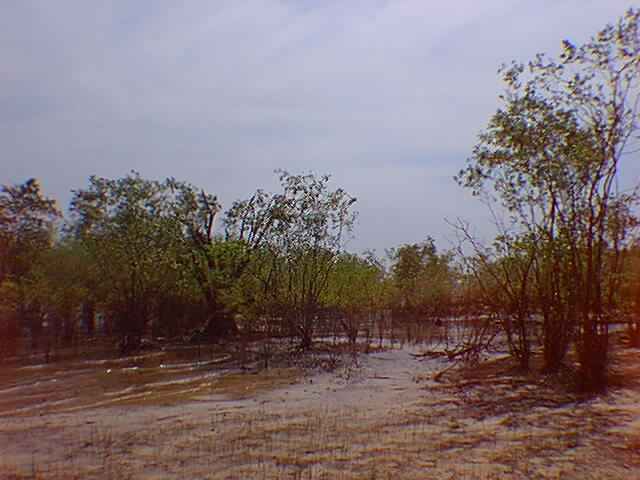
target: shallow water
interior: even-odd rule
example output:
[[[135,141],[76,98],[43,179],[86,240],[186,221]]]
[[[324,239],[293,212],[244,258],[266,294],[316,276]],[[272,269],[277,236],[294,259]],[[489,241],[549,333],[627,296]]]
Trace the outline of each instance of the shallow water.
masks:
[[[188,345],[176,345],[150,350],[124,357],[116,356],[112,346],[96,344],[83,346],[79,349],[56,350],[48,362],[44,362],[44,355],[27,355],[0,362],[0,417],[22,414],[74,411],[82,408],[124,405],[147,404],[169,405],[211,394],[226,394],[235,397],[246,395],[257,390],[274,387],[303,374],[299,369],[289,368],[262,370],[261,353],[266,345],[238,344],[228,345],[198,346]],[[397,345],[417,349],[442,342],[443,329],[417,324],[392,331],[390,336],[370,339],[372,346],[391,348]],[[346,342],[345,337],[317,338],[319,343],[333,344]]]
[[[279,370],[258,377],[245,373],[237,357],[220,347],[204,348],[185,346],[152,351],[128,357],[114,358],[108,353],[101,358],[96,352],[87,352],[88,358],[73,358],[47,363],[33,363],[33,358],[14,359],[11,363],[0,364],[0,417],[24,414],[71,411],[82,408],[145,403],[170,404],[204,394],[227,393],[235,395],[260,387],[262,380],[276,374],[280,377],[297,375],[297,371],[286,372]]]
[[[346,362],[333,373],[299,376],[292,370],[272,369],[242,373],[233,360],[224,360],[223,351],[213,351],[194,359],[184,351],[103,361],[98,355],[73,368],[62,362],[56,365],[13,365],[14,378],[0,389],[4,397],[25,393],[29,405],[21,412],[0,417],[0,470],[9,478],[84,478],[91,479],[118,478],[234,479],[257,478],[289,479],[428,478],[482,479],[561,478],[569,480],[605,478],[619,480],[639,477],[637,416],[638,388],[592,402],[566,402],[565,395],[502,369],[499,362],[482,367],[472,376],[451,376],[451,383],[436,382],[433,376],[445,366],[440,358],[416,359],[419,347],[405,346],[355,357],[353,366]],[[71,394],[52,401],[41,411],[32,399],[34,391],[70,390],[92,375],[103,380],[99,394],[89,394],[87,401],[69,400]],[[628,355],[620,359],[622,365],[639,367],[638,356]]]

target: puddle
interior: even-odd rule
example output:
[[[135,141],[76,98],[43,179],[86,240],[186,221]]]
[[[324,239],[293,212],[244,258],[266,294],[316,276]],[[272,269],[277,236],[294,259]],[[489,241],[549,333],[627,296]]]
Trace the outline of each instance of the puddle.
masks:
[[[123,405],[150,404],[166,405],[204,395],[217,394],[226,394],[237,397],[263,389],[298,376],[301,371],[294,369],[276,369],[255,375],[244,373],[232,355],[219,349],[205,351],[201,348],[188,346],[171,348],[123,358],[100,358],[65,360],[60,362],[32,364],[0,364],[0,418],[22,414],[69,411],[88,408]]]

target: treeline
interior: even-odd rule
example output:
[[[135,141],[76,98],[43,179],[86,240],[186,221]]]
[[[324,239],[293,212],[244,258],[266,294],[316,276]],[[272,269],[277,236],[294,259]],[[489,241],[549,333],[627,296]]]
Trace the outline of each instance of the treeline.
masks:
[[[43,197],[36,179],[14,186],[4,186],[0,195],[0,286],[2,293],[0,320],[5,353],[14,350],[20,338],[28,337],[34,350],[68,344],[99,333],[112,337],[123,353],[138,347],[144,337],[210,342],[225,337],[257,332],[297,337],[302,348],[309,348],[320,325],[331,322],[339,333],[355,342],[371,319],[385,315],[423,321],[449,315],[457,277],[450,253],[439,254],[432,240],[388,250],[386,262],[369,253],[360,257],[344,250],[355,220],[354,199],[341,189],[330,189],[328,176],[280,174],[282,190],[272,195],[259,189],[250,199],[235,202],[224,214],[216,197],[192,185],[172,179],[154,182],[134,172],[121,179],[90,178],[88,187],[74,191],[67,218],[58,211],[53,200]]]
[[[355,220],[354,199],[342,189],[331,189],[328,176],[280,174],[282,190],[272,195],[259,189],[250,199],[235,202],[224,214],[215,196],[175,179],[151,182],[134,173],[118,180],[91,177],[87,188],[76,190],[65,221],[52,200],[43,197],[35,180],[3,188],[0,198],[0,325],[6,351],[15,339],[28,336],[35,347],[45,328],[62,342],[72,341],[79,332],[92,336],[99,318],[102,330],[118,339],[123,351],[137,347],[145,335],[195,338],[201,342],[249,332],[295,336],[302,348],[309,348],[328,321],[354,344],[361,334],[369,336],[372,319],[411,322],[455,323],[464,327],[443,352],[450,357],[474,357],[497,341],[504,342],[522,370],[530,369],[533,356],[540,354],[545,372],[557,372],[570,358],[577,366],[577,379],[584,389],[602,389],[607,381],[611,334],[616,324],[625,325],[629,345],[640,346],[640,247],[638,241],[638,184],[620,176],[622,158],[637,159],[640,132],[640,12],[631,8],[615,25],[608,25],[582,46],[565,41],[559,58],[538,55],[526,65],[515,62],[500,69],[505,86],[502,104],[482,132],[467,165],[455,179],[490,206],[499,235],[488,245],[475,238],[469,224],[461,220],[453,223],[459,241],[450,252],[438,253],[432,240],[391,249],[382,260],[372,254],[354,255],[345,250]]]
[[[503,103],[482,133],[467,166],[457,177],[459,184],[507,214],[505,221],[496,220],[499,234],[488,248],[475,240],[464,223],[458,224],[461,241],[473,254],[465,262],[482,289],[491,292],[495,311],[503,326],[512,352],[525,370],[528,366],[536,334],[542,342],[545,370],[552,372],[558,370],[571,346],[575,349],[580,381],[585,388],[601,389],[606,383],[612,323],[627,319],[631,344],[638,345],[637,262],[637,229],[638,183],[619,175],[624,157],[637,164],[640,127],[640,11],[631,9],[614,25],[608,25],[582,46],[564,40],[562,54],[556,59],[539,54],[526,65],[515,62],[500,69],[505,86]]]
[[[561,254],[552,240],[532,239],[530,232],[502,234],[488,247],[473,238],[466,224],[457,224],[460,248],[439,253],[432,239],[387,250],[383,259],[369,251],[359,256],[344,250],[355,220],[354,199],[341,189],[331,190],[328,176],[280,174],[282,191],[272,194],[259,190],[248,199],[236,202],[224,213],[216,197],[192,185],[172,179],[154,182],[134,172],[120,179],[90,178],[88,187],[74,191],[68,214],[64,218],[53,200],[43,197],[36,179],[15,186],[3,186],[0,195],[0,327],[3,355],[10,355],[26,344],[36,353],[77,344],[99,336],[112,340],[122,354],[136,350],[144,339],[204,343],[256,334],[265,337],[291,337],[305,350],[320,336],[340,336],[353,345],[389,334],[389,327],[410,330],[411,326],[457,327],[457,334],[448,339],[444,352],[451,358],[474,358],[499,343],[506,344],[522,370],[528,370],[531,358],[540,352],[546,372],[557,372],[573,345],[581,365],[603,345],[608,348],[611,325],[626,323],[630,344],[640,346],[640,249],[629,240],[624,248],[604,247],[599,288],[609,296],[597,310],[578,310],[584,294],[571,252],[590,248],[589,243],[575,244]],[[595,322],[603,344],[584,346],[587,322]]]

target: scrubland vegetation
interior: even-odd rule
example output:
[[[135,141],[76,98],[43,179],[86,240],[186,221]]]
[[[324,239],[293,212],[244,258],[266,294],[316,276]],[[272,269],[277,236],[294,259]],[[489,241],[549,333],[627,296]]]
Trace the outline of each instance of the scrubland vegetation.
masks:
[[[566,407],[584,393],[603,393],[609,386],[638,388],[622,378],[640,346],[640,246],[637,227],[638,187],[619,177],[623,161],[637,161],[639,140],[640,12],[631,10],[582,46],[565,41],[559,59],[540,55],[527,64],[512,63],[500,69],[506,86],[502,103],[485,128],[467,164],[454,178],[493,211],[497,236],[489,243],[474,237],[469,220],[451,220],[455,241],[448,250],[439,252],[432,237],[377,253],[354,254],[347,249],[356,217],[356,199],[322,175],[278,172],[282,189],[274,193],[261,190],[223,211],[215,194],[175,179],[149,180],[134,172],[116,180],[92,176],[86,186],[74,190],[69,211],[63,214],[34,179],[1,188],[0,199],[0,367],[7,382],[27,363],[58,365],[95,359],[102,373],[124,359],[185,347],[198,371],[154,400],[176,409],[182,400],[224,392],[224,382],[205,380],[207,372],[227,368],[266,376],[265,384],[287,385],[310,367],[356,373],[364,352],[379,352],[401,341],[423,345],[413,356],[438,367],[409,379],[440,393],[427,400],[413,396],[394,425],[392,412],[366,416],[347,400],[348,414],[315,409],[309,418],[299,404],[289,411],[251,409],[212,421],[213,428],[182,425],[178,443],[170,448],[157,428],[149,439],[130,432],[132,444],[176,461],[182,444],[192,465],[181,473],[200,478],[213,457],[232,478],[397,478],[422,478],[416,469],[436,476],[438,462],[455,475],[455,459],[441,452],[482,449],[484,461],[450,478],[526,478],[533,470],[543,478],[588,478],[575,471],[574,462],[597,448],[584,437],[613,438],[597,431],[610,420],[595,403],[561,411],[562,425],[575,429],[547,445],[563,468],[515,465],[515,453],[486,446],[510,443],[527,459],[549,439],[539,407],[554,410],[558,405],[526,403],[527,394],[544,402],[551,384]],[[465,395],[487,395],[507,410],[490,415],[476,402],[460,408],[458,419],[447,406],[462,401],[446,391],[446,381],[464,390],[463,371],[449,368],[498,358],[501,376],[475,375]],[[87,430],[87,455],[101,455],[113,478],[123,478],[127,469],[112,459],[117,455],[135,457],[122,436],[114,440],[108,430]],[[30,401],[0,397],[6,416],[30,414]],[[536,428],[525,430],[507,425],[516,407],[531,414]],[[111,390],[102,384],[84,393],[114,392],[112,405],[118,406],[124,377]],[[34,463],[32,473],[47,478],[61,474]],[[141,384],[158,382],[163,359]],[[387,435],[384,452],[366,450],[381,447],[375,437]],[[83,406],[61,398],[66,412]],[[254,459],[234,468],[236,455]],[[242,435],[232,432],[232,425],[249,425]],[[143,388],[131,403],[153,394]],[[640,444],[618,439],[628,451]],[[181,474],[158,464],[163,475]],[[607,464],[622,479],[626,470]],[[98,475],[82,467],[77,475]],[[415,442],[429,438],[430,447]]]

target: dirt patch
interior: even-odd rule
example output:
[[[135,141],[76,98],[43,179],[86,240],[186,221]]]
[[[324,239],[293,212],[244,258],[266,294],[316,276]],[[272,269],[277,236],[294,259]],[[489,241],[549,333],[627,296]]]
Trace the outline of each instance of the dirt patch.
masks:
[[[500,478],[625,479],[640,477],[640,392],[632,381],[600,397],[580,398],[540,379],[520,376],[509,369],[508,361],[499,359],[479,370],[460,372],[442,383],[432,379],[444,366],[439,359],[417,360],[408,347],[361,355],[355,364],[347,361],[334,372],[300,377],[282,369],[231,376],[227,385],[213,393],[205,391],[171,402],[82,407],[72,411],[53,410],[13,412],[0,418],[0,469],[10,478],[217,479],[278,478],[321,479],[390,478],[485,479]],[[639,350],[621,350],[615,360],[622,378],[633,378],[640,373]]]

